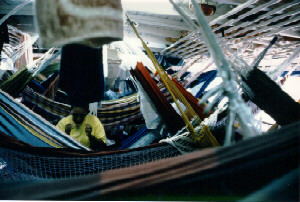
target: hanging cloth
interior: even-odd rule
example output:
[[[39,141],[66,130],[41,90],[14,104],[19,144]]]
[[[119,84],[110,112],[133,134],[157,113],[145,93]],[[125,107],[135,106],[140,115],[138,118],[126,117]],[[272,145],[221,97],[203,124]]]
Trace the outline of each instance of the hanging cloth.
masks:
[[[138,90],[140,102],[140,110],[143,115],[147,129],[156,129],[161,121],[161,118],[158,113],[150,98],[143,88],[139,81],[136,81],[136,83]]]
[[[92,48],[87,46],[76,44],[71,44],[62,47],[62,51],[60,67],[59,78],[59,87],[68,94],[69,100],[72,105],[78,105],[90,103],[94,102],[98,102],[103,99],[104,95],[105,82],[104,78],[102,58],[102,48]]]
[[[110,42],[122,40],[123,36],[123,29],[122,6],[120,0],[74,0],[57,0],[53,1],[37,0],[35,2],[35,13],[36,11],[35,19],[37,23],[42,44],[45,47],[59,46],[72,43],[76,43],[83,44],[94,47],[99,47]]]

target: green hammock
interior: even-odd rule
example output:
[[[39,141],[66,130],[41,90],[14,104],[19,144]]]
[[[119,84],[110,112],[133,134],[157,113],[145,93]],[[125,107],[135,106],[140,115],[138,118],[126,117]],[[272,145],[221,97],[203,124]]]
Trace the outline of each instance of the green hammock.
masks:
[[[58,63],[55,63],[48,65],[44,70],[40,72],[40,73],[46,77],[48,77],[60,68],[60,64]]]
[[[29,83],[33,76],[33,73],[32,73],[28,70],[26,66],[17,71],[14,75],[7,80],[0,84],[0,89],[6,92],[12,96],[12,97],[16,98],[19,94],[26,86]]]

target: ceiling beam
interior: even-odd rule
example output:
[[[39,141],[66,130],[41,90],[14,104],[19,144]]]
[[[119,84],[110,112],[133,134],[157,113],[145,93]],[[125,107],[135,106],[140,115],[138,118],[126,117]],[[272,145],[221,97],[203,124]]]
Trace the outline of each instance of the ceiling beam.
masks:
[[[166,37],[179,38],[183,32],[183,31],[168,30],[167,28],[159,28],[151,26],[147,24],[140,23],[138,27],[137,28],[138,32],[141,33],[152,34],[158,36],[160,36],[166,38]],[[131,26],[126,26],[125,25],[124,30],[130,32],[134,32]]]
[[[146,24],[151,26],[164,27],[169,29],[180,30],[189,30],[189,27],[181,20],[167,19],[163,19],[165,18],[149,15],[144,15],[128,14],[132,21],[134,21],[138,23],[141,23]]]
[[[173,44],[165,39],[167,38],[165,37],[161,37],[156,35],[145,33],[140,33],[141,36],[145,42],[151,42],[160,43],[168,45]],[[133,32],[124,30],[126,31],[124,33],[127,37],[132,38],[137,38],[136,34]]]
[[[281,32],[280,35],[285,36],[291,37],[294,38],[300,38],[300,30],[299,29],[294,31],[293,30],[289,30]]]
[[[245,0],[210,0],[212,1],[219,4],[226,4],[235,5],[239,5],[245,2],[243,1]]]

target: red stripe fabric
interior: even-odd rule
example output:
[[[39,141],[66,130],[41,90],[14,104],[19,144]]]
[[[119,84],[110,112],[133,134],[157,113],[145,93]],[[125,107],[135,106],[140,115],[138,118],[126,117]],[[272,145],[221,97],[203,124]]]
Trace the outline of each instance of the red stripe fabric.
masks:
[[[185,125],[183,121],[180,116],[179,116],[160,90],[156,83],[153,79],[148,71],[144,66],[142,63],[137,63],[136,69],[132,70],[131,69],[131,74],[139,81],[147,93],[159,113],[163,119],[170,132],[175,133]]]

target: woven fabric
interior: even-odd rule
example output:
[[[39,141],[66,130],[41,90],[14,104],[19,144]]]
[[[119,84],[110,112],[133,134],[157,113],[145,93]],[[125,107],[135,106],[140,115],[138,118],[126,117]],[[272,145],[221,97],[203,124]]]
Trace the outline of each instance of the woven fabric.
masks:
[[[258,69],[255,69],[249,72],[248,78],[243,78],[243,80],[251,90],[252,92],[251,94],[244,86],[243,91],[249,96],[252,102],[267,113],[280,125],[284,125],[293,123],[300,120],[300,104],[296,102],[285,92],[272,80],[262,71]],[[255,96],[251,96],[252,93]]]
[[[59,75],[59,71],[58,70],[52,73],[52,74],[48,76],[46,80],[40,83],[40,85],[47,89],[50,85],[57,77]]]
[[[58,70],[59,70],[60,66],[60,63],[55,63],[48,65],[40,74],[44,75],[44,76],[48,77],[52,74]]]
[[[4,72],[3,73],[3,74],[0,80],[0,84],[5,81],[9,79],[14,73],[12,70],[0,70],[2,71],[6,71]]]
[[[49,47],[60,46],[65,44],[78,43],[94,47],[98,47],[116,40],[122,40],[123,36],[123,29],[122,8],[120,0],[55,0],[51,1],[37,0],[35,3],[35,13],[36,11],[35,19],[37,23],[42,44],[45,47]]]
[[[193,109],[201,119],[202,121],[205,117],[206,118],[210,115],[208,114],[204,114],[204,110],[205,106],[203,105],[201,106],[198,104],[199,100],[186,90],[177,80],[172,77],[172,81],[184,96]]]
[[[35,114],[31,111],[21,104],[16,102],[9,96],[5,92],[0,91],[0,116],[1,114],[0,130],[12,136],[29,144],[36,146],[45,147],[66,148],[87,149],[72,138],[59,131],[58,129],[39,116]]]
[[[202,79],[200,74],[200,80],[198,84],[204,82],[204,83],[201,88],[197,93],[195,96],[197,98],[201,97],[204,93],[205,90],[211,82],[215,79],[217,75],[217,71],[211,71],[207,73],[206,73],[205,77]]]
[[[22,92],[22,91],[31,80],[33,75],[32,74],[27,68],[28,67],[24,67],[20,69],[15,73],[8,79],[0,84],[0,89],[4,91],[10,95],[15,98],[18,97],[20,92]]]
[[[30,64],[32,64],[33,60],[33,54],[32,45],[31,36],[29,34],[25,33],[24,32],[20,38],[20,44],[25,43],[24,46],[25,44],[26,49],[23,55],[21,55],[19,59],[15,61],[15,68],[18,69],[19,69]]]
[[[138,88],[140,104],[140,109],[145,121],[146,127],[149,129],[156,129],[161,121],[162,121],[161,118],[157,112],[155,106],[154,107],[149,97],[139,82],[140,81],[136,81],[137,88]]]
[[[83,168],[82,173],[71,178],[6,182],[0,183],[0,193],[2,199],[43,200],[137,200],[173,200],[178,198],[204,201],[203,196],[210,196],[209,200],[223,201],[231,197],[239,199],[261,188],[276,179],[298,168],[299,164],[299,131],[300,123],[298,122],[268,134],[252,138],[226,147],[206,149],[177,157],[167,158],[135,166],[107,171],[102,173],[89,176],[85,175]],[[46,161],[45,152],[41,154],[38,148],[29,150],[24,147],[14,145],[18,150],[2,146],[0,140],[1,149],[6,155],[1,154],[3,170],[8,171],[13,165],[21,165],[18,160],[20,155],[32,155],[23,157],[24,167],[20,167],[14,171],[22,171],[27,174],[37,176],[41,169],[47,166],[48,170],[57,168],[48,165],[56,165],[57,158]],[[70,165],[65,151],[65,156],[58,157],[67,165],[60,170],[66,172],[83,167],[77,164],[78,159],[73,155],[73,166]],[[43,156],[42,164],[28,164],[38,168],[30,173],[26,170],[28,162],[35,157],[35,163]],[[154,147],[147,147],[137,150],[127,150],[130,157],[134,155],[129,151],[139,151],[137,155],[143,156],[144,149]],[[288,188],[295,193],[299,193],[298,186]],[[90,162],[93,166],[96,156],[89,155]],[[123,151],[114,153],[119,157],[122,155]],[[102,157],[106,157],[111,161],[108,155]],[[117,160],[122,163],[122,158]],[[13,161],[13,155],[17,160]],[[55,156],[60,152],[56,151]],[[54,157],[54,153],[50,156]]]
[[[133,166],[159,159],[172,157],[180,155],[177,150],[166,144],[158,144],[146,147],[125,150],[98,152],[92,152],[68,148],[56,149],[41,147],[34,147],[0,132],[0,163],[1,167],[0,172],[0,182],[32,180],[59,179],[74,177],[85,176],[102,172],[108,170]]]
[[[136,69],[132,70],[131,69],[131,74],[140,82],[144,89],[154,105],[157,111],[160,115],[166,124],[166,125],[171,133],[175,133],[181,128],[185,125],[181,118],[176,112],[159,88],[153,79],[148,71],[143,65],[142,63],[137,63]]]
[[[23,99],[28,102],[35,105],[35,107],[39,108],[44,111],[48,113],[53,115],[55,117],[62,118],[70,114],[70,105],[65,104],[54,101],[42,95],[37,93],[31,89],[27,87],[21,94]]]
[[[71,105],[79,106],[84,105],[89,103],[98,102],[103,99],[104,95],[105,87],[105,81],[103,69],[102,56],[102,48],[93,48],[77,44],[70,44],[62,47],[62,51],[61,55],[59,75],[59,83],[58,85],[60,89],[67,93],[69,100]]]
[[[106,172],[100,175],[101,196],[106,195],[113,197],[116,193],[119,197],[126,196],[145,196],[154,195],[158,197],[168,194],[187,196],[192,195],[196,196],[202,193],[210,194],[214,195],[219,194],[231,194],[236,196],[248,194],[275,179],[292,170],[298,168],[299,164],[299,132],[300,122],[263,136],[259,136],[230,146],[217,149],[207,149],[178,157],[161,160],[147,164],[143,164],[139,166]],[[113,184],[114,186],[105,187],[109,184]],[[119,179],[127,179],[122,181]]]
[[[40,83],[35,80],[31,80],[28,84],[27,86],[31,88],[33,90],[38,93],[42,93],[41,94],[45,93],[45,92],[47,88],[47,87],[42,86]]]
[[[119,148],[120,149],[126,149],[128,148],[140,139],[149,133],[149,131],[146,127],[145,125],[144,127],[143,127],[138,131],[134,134],[129,137],[125,140],[124,140]]]
[[[156,54],[155,56],[157,60],[165,71],[167,69],[170,67],[175,66],[182,66],[183,62],[183,59],[181,58],[166,56]]]
[[[97,115],[104,127],[108,130],[112,127],[126,123],[131,122],[140,118],[142,118],[142,114],[140,112],[139,105],[141,105],[137,101],[137,97],[133,95],[128,97],[121,100],[120,99],[121,103],[117,104],[116,105],[114,101],[110,102],[104,102],[101,109],[98,109]],[[71,109],[70,105],[65,104],[54,101],[42,95],[35,92],[29,88],[26,88],[22,93],[22,97],[25,101],[29,103],[34,104],[35,110],[39,109],[42,114],[41,115],[49,121],[51,121],[55,119],[58,120],[69,115]],[[129,102],[124,102],[127,100]],[[122,100],[124,101],[122,104]]]
[[[157,130],[148,130],[145,134],[136,139],[128,148],[137,148],[145,146],[149,146],[150,145],[154,143],[152,142],[157,142],[161,139],[163,135],[159,134],[159,131]],[[178,150],[177,147],[176,149]]]

